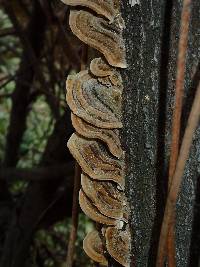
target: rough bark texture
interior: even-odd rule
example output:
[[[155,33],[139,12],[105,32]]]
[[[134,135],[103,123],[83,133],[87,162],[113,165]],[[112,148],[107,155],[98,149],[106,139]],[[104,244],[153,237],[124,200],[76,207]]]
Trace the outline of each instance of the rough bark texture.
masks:
[[[147,1],[143,0],[137,1],[127,1],[123,1],[122,10],[126,26],[124,33],[127,51],[128,68],[122,72],[124,83],[124,127],[122,135],[124,148],[127,154],[127,168],[126,172],[127,186],[127,193],[131,207],[131,225],[133,232],[133,252],[137,267],[155,266],[156,253],[167,188],[167,179],[171,123],[176,69],[176,59],[182,1],[173,1],[157,0]],[[198,129],[187,166],[179,200],[177,206],[176,244],[177,248],[177,266],[183,267],[188,266],[198,266],[198,241],[199,235],[198,230],[199,212],[197,204],[194,210],[195,198],[198,205],[199,197],[195,196],[198,174],[200,170],[198,166],[200,155],[200,129]],[[200,33],[199,21],[200,15],[200,4],[199,0],[193,0],[193,7],[187,63],[187,74],[185,90],[185,101],[183,121],[183,131],[198,79],[199,79]]]

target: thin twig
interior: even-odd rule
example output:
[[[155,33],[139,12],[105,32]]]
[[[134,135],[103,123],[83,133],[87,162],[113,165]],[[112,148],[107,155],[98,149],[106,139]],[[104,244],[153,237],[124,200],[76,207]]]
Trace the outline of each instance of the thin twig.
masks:
[[[178,156],[179,145],[180,133],[181,115],[182,111],[182,103],[184,91],[184,83],[186,63],[186,58],[188,39],[189,25],[191,9],[191,0],[185,0],[183,6],[182,14],[181,19],[181,24],[179,44],[177,66],[176,82],[175,95],[175,101],[173,117],[172,130],[172,134],[171,151],[169,169],[169,183],[171,182],[175,169],[176,163]]]
[[[79,209],[78,211],[79,205],[79,192],[81,184],[81,178],[80,180],[81,174],[81,169],[77,162],[76,161],[75,169],[74,186],[73,197],[72,216],[72,227],[68,244],[67,258],[66,263],[66,267],[72,267],[73,265],[74,256],[75,248],[75,243],[77,235],[78,223],[78,219]],[[88,49],[86,45],[83,45],[82,48],[81,62],[80,66],[81,70],[85,70],[86,68],[87,61],[88,55]]]
[[[75,247],[75,243],[77,235],[78,222],[79,206],[78,198],[80,187],[80,179],[81,171],[80,166],[76,162],[75,169],[74,184],[73,197],[72,216],[72,227],[70,232],[70,236],[69,238],[67,256],[66,263],[66,267],[72,267],[73,265],[74,255]]]
[[[183,139],[178,158],[177,163],[169,192],[167,200],[163,222],[161,230],[160,240],[157,260],[156,267],[160,267],[163,266],[164,261],[163,254],[164,249],[165,251],[167,237],[169,232],[170,227],[173,223],[173,215],[175,211],[176,205],[177,200],[180,189],[181,184],[187,159],[189,155],[191,144],[192,146],[192,141],[194,134],[199,122],[200,116],[200,83],[199,83],[195,97],[190,114],[188,120],[187,125]]]
[[[168,181],[169,189],[172,182],[172,179],[174,174],[178,156],[180,139],[181,120],[184,89],[185,72],[186,66],[186,58],[188,43],[189,24],[190,20],[191,10],[191,0],[184,0],[183,5],[181,17],[180,32],[179,45],[178,49],[177,70],[176,76],[175,99],[174,109],[173,113],[172,130],[172,134],[171,149],[169,167],[169,179]],[[171,226],[169,230],[168,238],[167,242],[168,262],[169,267],[176,267],[175,242],[175,219],[174,222]],[[175,213],[174,216],[175,218]]]

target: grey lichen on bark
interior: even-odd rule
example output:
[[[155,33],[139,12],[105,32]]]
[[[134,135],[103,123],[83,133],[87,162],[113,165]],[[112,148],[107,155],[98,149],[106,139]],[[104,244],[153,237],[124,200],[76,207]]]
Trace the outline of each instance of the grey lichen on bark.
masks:
[[[156,210],[156,188],[157,166],[156,149],[157,151],[157,142],[159,99],[159,75],[160,53],[161,41],[163,8],[159,1],[154,1],[154,4],[147,1],[142,1],[132,7],[126,0],[123,5],[123,10],[126,27],[124,34],[126,46],[128,65],[128,69],[122,72],[124,85],[124,125],[122,137],[127,157],[126,165],[127,195],[128,193],[131,209],[131,225],[133,233],[133,253],[135,257],[136,266],[147,266],[148,262],[152,232]]]
[[[155,262],[161,221],[163,214],[167,188],[167,179],[171,123],[176,69],[176,59],[182,1],[177,1],[174,5],[172,1],[159,0],[149,1],[132,1],[132,5],[128,0],[122,2],[122,12],[126,27],[124,31],[128,64],[128,68],[122,72],[124,87],[124,95],[123,99],[124,115],[122,135],[123,145],[126,152],[126,173],[127,189],[131,210],[131,224],[133,236],[133,246],[132,253],[135,259],[136,267],[155,266]],[[184,179],[177,207],[176,241],[177,251],[177,267],[184,267],[193,261],[191,249],[195,244],[191,244],[192,224],[197,224],[193,218],[196,184],[199,173],[198,163],[200,156],[200,130],[198,129],[185,173]],[[199,75],[200,41],[200,29],[199,25],[200,15],[200,4],[199,0],[194,0],[189,40],[189,49],[187,59],[187,73],[185,91],[185,101],[183,117],[183,132],[189,108],[191,104]],[[195,208],[194,218],[198,218],[199,211]]]

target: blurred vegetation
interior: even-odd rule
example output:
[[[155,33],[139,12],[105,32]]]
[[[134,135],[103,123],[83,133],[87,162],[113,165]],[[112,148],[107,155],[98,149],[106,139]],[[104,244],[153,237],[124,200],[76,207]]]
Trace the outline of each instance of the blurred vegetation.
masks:
[[[36,237],[34,242],[34,246],[32,248],[32,261],[34,264],[34,266],[37,266],[37,254],[41,255],[41,257],[45,259],[44,264],[45,267],[54,266],[59,266],[63,267],[67,265],[65,265],[66,253],[66,249],[64,250],[66,243],[66,238],[69,239],[69,233],[70,229],[69,225],[71,224],[71,219],[66,219],[65,221],[59,222],[51,227],[48,231],[41,230],[36,233]],[[78,237],[76,243],[76,250],[75,259],[77,266],[85,266],[89,267],[92,266],[92,262],[90,262],[88,258],[86,258],[85,254],[82,248],[82,241],[87,233],[91,231],[93,227],[92,221],[90,223],[85,215],[81,214],[79,219],[80,221],[78,233]]]
[[[70,215],[72,202],[71,197],[73,180],[68,173],[63,174],[58,171],[56,179],[47,181],[36,174],[41,170],[47,172],[49,167],[68,164],[72,159],[66,146],[67,139],[73,131],[70,120],[70,115],[65,100],[65,81],[68,74],[79,70],[80,64],[81,44],[71,33],[67,24],[68,18],[68,9],[59,1],[48,1],[10,0],[1,2],[0,11],[0,150],[0,213],[0,246],[1,266],[8,267],[10,259],[5,255],[13,254],[12,258],[19,259],[13,263],[13,267],[33,266],[37,267],[64,266],[71,223]],[[85,235],[93,225],[84,215],[80,213],[78,236],[76,244],[75,266],[93,266],[82,250],[82,241]],[[68,187],[64,188],[59,204],[62,209],[61,213],[55,206],[55,211],[52,206],[56,205],[55,195],[66,179]],[[27,222],[27,205],[32,218],[37,222],[37,227]],[[18,236],[17,227],[12,226],[13,221],[26,222],[18,226],[23,229]],[[22,259],[22,254],[27,255],[26,259]],[[61,128],[66,129],[66,133],[60,131]],[[12,233],[12,237],[9,241],[9,233]],[[42,211],[37,215],[37,209]],[[2,210],[6,211],[4,216]]]

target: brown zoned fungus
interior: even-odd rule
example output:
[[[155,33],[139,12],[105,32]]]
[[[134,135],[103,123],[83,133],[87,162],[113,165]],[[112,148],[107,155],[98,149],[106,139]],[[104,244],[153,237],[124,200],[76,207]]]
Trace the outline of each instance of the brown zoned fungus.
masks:
[[[106,181],[107,182],[94,180],[88,176],[82,173],[81,180],[82,189],[95,207],[104,215],[108,217],[120,220],[127,222],[127,217],[128,217],[126,209],[126,200],[124,196],[117,188],[116,184]]]
[[[106,247],[109,254],[118,262],[123,266],[125,267],[129,267],[130,265],[130,251],[131,235],[129,230],[127,229],[123,230],[119,229],[116,227],[108,227],[106,230],[106,235],[105,233],[106,241]]]
[[[83,248],[85,252],[91,259],[100,264],[104,266],[108,266],[108,264],[107,260],[104,255],[104,248],[99,232],[95,230],[91,231],[93,232],[88,233],[83,242]]]
[[[123,91],[122,80],[120,73],[116,70],[116,68],[109,66],[103,58],[96,58],[92,60],[90,64],[90,69],[91,73],[97,77],[97,79],[103,83],[103,78],[109,81],[105,83],[110,83],[114,86],[118,86]]]
[[[115,18],[119,13],[119,1],[114,0],[62,0],[65,4],[73,6],[78,6],[78,5],[87,7],[94,11],[98,14],[103,16],[109,20],[111,22],[113,22]]]
[[[90,200],[83,191],[82,188],[79,193],[79,200],[80,206],[84,213],[90,218],[94,221],[95,221],[101,224],[110,225],[118,225],[119,223],[120,222],[112,218],[106,216],[100,213],[96,207],[92,204]]]
[[[113,181],[119,185],[122,190],[125,182],[124,177],[123,169],[124,165],[123,161],[117,159],[110,154],[108,152],[103,145],[96,141],[97,140],[87,139],[79,136],[78,134],[74,133],[70,138],[67,144],[70,151],[73,156],[77,161],[81,167],[84,172],[94,179],[101,180],[109,180]]]
[[[78,133],[86,138],[99,139],[106,143],[110,151],[115,157],[120,158],[121,158],[123,154],[123,150],[122,150],[120,141],[119,136],[119,131],[116,129],[110,130],[112,129],[106,129],[98,128],[88,123],[82,119],[72,113],[71,118],[73,126],[77,132]]]
[[[87,11],[83,11],[71,10],[70,13],[70,18],[69,22],[71,29],[76,36],[85,43],[101,52],[105,57],[110,65],[121,68],[126,68],[127,64],[126,65],[125,52],[125,48],[122,36],[122,30],[115,23],[111,24],[105,20],[101,18],[95,16]]]
[[[104,77],[113,75],[113,73],[115,70],[114,68],[107,64],[107,62],[101,58],[96,58],[92,60],[90,64],[90,70],[92,73],[94,75],[98,77]]]
[[[76,75],[72,75],[68,77],[66,86],[67,90],[67,94],[66,96],[67,102],[72,112],[89,123],[98,127],[103,128],[109,128],[113,129],[122,127],[121,118],[122,115],[121,112],[122,91],[118,87],[114,87],[108,88],[100,83],[87,72],[89,71],[82,71]]]
[[[104,54],[99,58],[93,59],[88,70],[82,71],[75,75],[67,77],[67,102],[72,112],[72,122],[76,132],[71,137],[68,142],[68,148],[80,166],[83,173],[81,179],[82,188],[79,193],[79,202],[82,209],[85,214],[101,226],[101,235],[96,230],[87,235],[83,243],[84,250],[90,258],[102,265],[109,265],[104,255],[109,253],[115,260],[125,267],[129,267],[129,259],[130,243],[131,239],[128,224],[128,218],[129,212],[127,200],[124,191],[125,182],[124,171],[125,164],[124,155],[120,141],[119,134],[119,129],[123,127],[122,122],[122,95],[123,87],[121,75],[117,68],[126,68],[125,47],[122,35],[124,23],[120,13],[120,0],[62,0],[64,3],[76,7],[70,11],[69,24],[74,34],[86,44]]]

